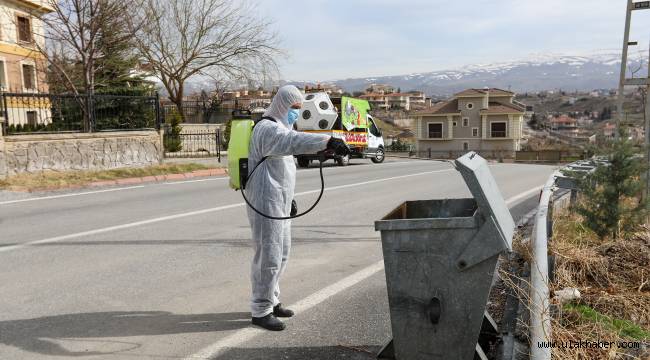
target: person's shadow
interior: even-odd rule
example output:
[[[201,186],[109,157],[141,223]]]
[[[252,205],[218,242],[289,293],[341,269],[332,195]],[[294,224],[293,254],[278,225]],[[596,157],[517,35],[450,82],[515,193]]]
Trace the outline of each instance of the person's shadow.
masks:
[[[88,341],[97,341],[96,338],[102,338],[173,334],[226,331],[240,329],[250,325],[250,313],[238,312],[233,313],[188,315],[157,311],[142,311],[140,312],[102,312],[69,314],[17,320],[0,321],[0,344],[17,347],[27,351],[41,354],[59,356],[75,356],[106,355],[138,348],[142,344],[120,341],[114,341],[121,344],[121,350],[113,351],[71,351],[48,339],[79,339],[88,338]]]

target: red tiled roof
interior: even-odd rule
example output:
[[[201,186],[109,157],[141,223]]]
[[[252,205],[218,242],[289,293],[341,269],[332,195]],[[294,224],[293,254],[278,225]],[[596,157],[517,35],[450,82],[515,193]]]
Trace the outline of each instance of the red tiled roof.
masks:
[[[489,92],[490,95],[501,96],[512,96],[515,94],[512,92],[497,88],[479,89],[474,88],[472,89],[467,89],[456,94],[453,96],[482,96]]]
[[[560,117],[556,117],[551,119],[550,122],[553,123],[573,123],[577,122],[577,120],[571,118],[566,115],[561,115]]]
[[[425,115],[448,114],[459,114],[460,112],[458,109],[458,100],[454,99],[449,101],[444,101],[436,104],[429,108],[419,110],[411,112],[411,114],[416,115]]]
[[[513,96],[514,94],[513,92],[497,88],[492,88],[488,91],[490,91],[490,95],[494,95],[499,96],[499,95],[506,96]]]
[[[376,93],[369,93],[371,94],[366,94],[359,96],[359,98],[363,98],[378,97],[383,97],[387,95]]]
[[[481,110],[482,113],[519,113],[523,113],[525,110],[513,104],[505,104],[494,102],[489,102],[488,109]]]
[[[455,94],[454,96],[482,96],[486,94],[485,90],[477,89],[467,89]]]

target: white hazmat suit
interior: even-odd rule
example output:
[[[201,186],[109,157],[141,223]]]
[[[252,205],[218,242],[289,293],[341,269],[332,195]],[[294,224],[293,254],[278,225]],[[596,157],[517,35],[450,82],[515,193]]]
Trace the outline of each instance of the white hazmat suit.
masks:
[[[262,213],[276,217],[289,217],[294,193],[296,170],[293,155],[315,153],[326,148],[330,136],[293,131],[286,119],[291,105],[303,102],[303,96],[295,86],[281,87],[264,115],[273,118],[276,122],[263,120],[255,125],[249,148],[249,172],[253,170],[264,157],[269,156],[253,173],[246,186],[246,194],[251,204]],[[263,317],[273,312],[273,307],[279,303],[279,279],[286,267],[291,243],[291,220],[273,220],[266,218],[247,208],[254,248],[254,256],[251,269],[252,294],[251,303],[251,312],[253,317]]]

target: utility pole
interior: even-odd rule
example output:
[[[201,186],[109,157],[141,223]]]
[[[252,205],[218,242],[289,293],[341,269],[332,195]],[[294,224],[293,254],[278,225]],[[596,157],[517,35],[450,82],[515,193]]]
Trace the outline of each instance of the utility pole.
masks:
[[[627,3],[623,45],[622,54],[622,59],[620,71],[617,105],[617,113],[615,133],[614,135],[616,140],[619,139],[621,128],[621,124],[623,123],[624,93],[626,77],[629,41],[630,26],[633,4],[633,0],[628,0]]]
[[[649,48],[647,70],[647,78],[645,96],[645,105],[644,103],[645,112],[644,116],[645,124],[644,130],[645,140],[644,144],[645,146],[645,155],[646,165],[648,168],[646,175],[646,186],[643,199],[647,199],[650,194],[650,41],[649,44]]]
[[[648,70],[648,74],[646,78],[626,78],[627,69],[628,49],[629,45],[638,45],[636,41],[630,42],[630,27],[632,12],[639,10],[646,10],[650,9],[650,1],[638,1],[628,0],[627,4],[625,28],[622,57],[617,106],[618,111],[616,125],[616,132],[615,137],[618,141],[619,135],[624,116],[624,92],[625,86],[645,86],[646,90],[645,109],[644,115],[645,123],[645,144],[646,148],[645,155],[646,164],[650,165],[650,71],[650,49],[649,47]],[[646,184],[644,192],[644,200],[650,195],[650,166],[645,180]]]

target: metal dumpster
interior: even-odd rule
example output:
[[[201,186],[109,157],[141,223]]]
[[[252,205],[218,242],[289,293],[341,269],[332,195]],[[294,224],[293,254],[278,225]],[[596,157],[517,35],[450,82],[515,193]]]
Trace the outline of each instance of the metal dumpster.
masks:
[[[484,159],[471,152],[454,161],[474,198],[468,199],[452,199],[407,201],[375,223],[375,227],[381,234],[393,337],[392,343],[380,357],[401,360],[431,359],[466,360],[473,359],[475,352],[482,353],[477,344],[491,285],[499,254],[504,251],[510,251],[515,224]]]

